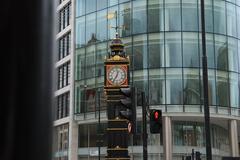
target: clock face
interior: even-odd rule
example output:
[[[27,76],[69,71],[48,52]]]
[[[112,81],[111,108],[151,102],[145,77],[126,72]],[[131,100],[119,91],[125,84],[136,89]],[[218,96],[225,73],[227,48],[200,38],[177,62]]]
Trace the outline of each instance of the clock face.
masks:
[[[113,85],[120,85],[124,83],[126,81],[127,77],[127,73],[125,69],[123,68],[125,67],[118,66],[114,66],[109,69],[107,77],[108,77],[108,81]]]

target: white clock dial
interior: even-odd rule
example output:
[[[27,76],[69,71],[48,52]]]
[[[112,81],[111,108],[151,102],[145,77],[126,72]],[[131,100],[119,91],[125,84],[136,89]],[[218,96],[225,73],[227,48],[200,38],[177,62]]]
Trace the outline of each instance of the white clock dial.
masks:
[[[114,66],[116,67],[112,67],[108,73],[108,78],[111,82],[112,84],[117,85],[121,85],[125,80],[127,75],[126,74],[125,70],[122,68],[118,66]]]

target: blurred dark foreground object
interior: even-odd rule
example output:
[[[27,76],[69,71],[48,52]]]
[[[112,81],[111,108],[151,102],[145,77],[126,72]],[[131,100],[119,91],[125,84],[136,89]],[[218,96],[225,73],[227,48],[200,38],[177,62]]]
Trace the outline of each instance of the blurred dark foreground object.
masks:
[[[53,0],[8,0],[2,1],[0,13],[1,19],[0,25],[1,37],[1,99],[2,97],[0,108],[1,127],[0,146],[0,160],[51,160],[51,134],[52,121],[51,117],[52,91],[52,70],[53,66],[52,61],[53,49],[53,6]]]

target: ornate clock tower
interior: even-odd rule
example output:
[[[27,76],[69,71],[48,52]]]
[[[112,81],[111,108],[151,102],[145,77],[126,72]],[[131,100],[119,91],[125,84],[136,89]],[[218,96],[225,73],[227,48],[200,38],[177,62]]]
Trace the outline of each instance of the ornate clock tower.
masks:
[[[111,51],[105,61],[105,76],[104,87],[107,99],[108,108],[107,109],[108,124],[107,131],[108,143],[106,160],[129,160],[130,158],[128,154],[128,139],[129,135],[128,126],[128,120],[120,115],[120,112],[127,110],[120,104],[120,100],[122,96],[121,91],[122,88],[129,88],[129,57],[125,54],[124,50],[124,46],[121,40],[118,36],[116,33],[116,38],[112,40],[110,47]]]

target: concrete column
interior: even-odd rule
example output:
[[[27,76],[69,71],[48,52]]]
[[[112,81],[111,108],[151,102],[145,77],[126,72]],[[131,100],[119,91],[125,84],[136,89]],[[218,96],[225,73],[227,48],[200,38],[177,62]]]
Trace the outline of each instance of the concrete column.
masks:
[[[166,116],[164,117],[163,118],[163,140],[164,156],[164,160],[172,160],[172,127],[171,118]]]
[[[235,157],[239,156],[239,152],[238,139],[237,123],[237,120],[229,120],[229,132],[230,144],[232,156]]]
[[[68,152],[69,156],[69,160],[78,160],[78,127],[77,123],[72,120],[70,123],[69,128],[69,147],[68,151],[70,152]]]

